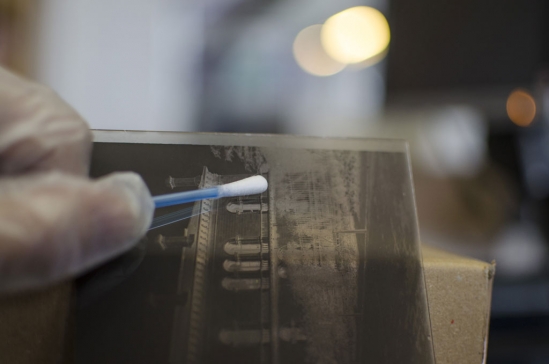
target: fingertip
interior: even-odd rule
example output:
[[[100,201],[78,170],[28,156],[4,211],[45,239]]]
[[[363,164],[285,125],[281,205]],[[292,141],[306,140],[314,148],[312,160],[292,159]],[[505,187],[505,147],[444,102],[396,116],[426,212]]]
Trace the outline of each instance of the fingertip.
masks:
[[[119,172],[108,175],[97,182],[104,189],[108,189],[119,197],[125,201],[127,210],[133,221],[134,230],[133,235],[140,237],[145,234],[151,224],[154,211],[154,203],[148,188],[139,174],[132,172]]]
[[[131,249],[144,235],[149,228],[154,210],[154,205],[148,189],[141,177],[134,173],[116,173],[94,181],[85,178],[55,172],[31,177],[7,179],[0,182],[0,191],[7,193],[0,194],[0,217],[7,218],[0,230],[0,290],[31,288],[57,281],[79,274]]]

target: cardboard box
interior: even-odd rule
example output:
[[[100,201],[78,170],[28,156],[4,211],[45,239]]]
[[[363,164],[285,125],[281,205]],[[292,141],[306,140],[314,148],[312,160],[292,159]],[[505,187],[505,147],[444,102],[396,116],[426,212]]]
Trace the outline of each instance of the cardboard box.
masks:
[[[454,363],[476,363],[480,364],[486,362],[491,301],[493,279],[496,265],[444,252],[424,245],[422,249],[424,268],[428,297],[435,354],[437,364]]]
[[[67,350],[72,349],[68,344],[72,322],[71,317],[72,283],[67,282],[45,290],[19,295],[0,296],[0,363],[18,364],[28,363],[38,364],[60,363],[62,358],[67,357]]]
[[[488,263],[444,252],[424,245],[422,250],[436,360],[437,364],[463,364],[486,363],[492,286],[495,269],[494,263]],[[44,291],[0,298],[0,363],[20,364],[51,363],[59,363],[63,358],[70,359],[70,339],[73,328],[70,311],[72,292],[70,283],[65,283]]]

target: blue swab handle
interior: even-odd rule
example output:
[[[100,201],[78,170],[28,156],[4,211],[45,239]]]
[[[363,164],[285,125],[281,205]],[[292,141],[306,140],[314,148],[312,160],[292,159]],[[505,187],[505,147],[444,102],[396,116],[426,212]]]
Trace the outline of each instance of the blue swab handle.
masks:
[[[219,191],[217,187],[212,187],[214,188],[209,188],[190,191],[170,194],[163,195],[152,197],[156,208],[166,207],[169,206],[188,203],[211,198],[215,198],[219,197]]]
[[[242,180],[214,187],[184,192],[157,196],[152,198],[156,208],[164,207],[198,201],[204,199],[250,195],[262,193],[267,190],[268,186],[267,180],[263,176],[257,175]]]

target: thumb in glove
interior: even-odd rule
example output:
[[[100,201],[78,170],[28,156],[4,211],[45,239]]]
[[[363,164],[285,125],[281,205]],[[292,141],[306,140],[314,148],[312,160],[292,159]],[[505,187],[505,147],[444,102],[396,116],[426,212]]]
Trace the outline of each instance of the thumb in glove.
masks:
[[[94,181],[87,178],[59,172],[51,172],[0,178],[0,291],[12,291],[37,287],[56,282],[73,275],[81,273],[103,261],[130,249],[138,239],[144,235],[151,223],[154,207],[149,191],[139,175],[132,173],[116,173]]]

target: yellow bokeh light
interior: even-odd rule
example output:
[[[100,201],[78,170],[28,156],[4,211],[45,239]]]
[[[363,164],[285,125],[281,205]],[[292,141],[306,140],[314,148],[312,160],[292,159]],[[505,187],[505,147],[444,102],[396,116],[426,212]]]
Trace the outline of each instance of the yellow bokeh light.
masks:
[[[530,125],[534,119],[536,114],[536,104],[534,98],[526,91],[521,89],[517,89],[512,92],[508,97],[506,107],[508,116],[516,125],[520,126],[525,127]]]
[[[389,44],[390,40],[390,30],[388,22],[381,12],[373,8],[364,6],[360,6],[347,9],[334,15],[328,19],[322,27],[321,36],[322,45],[329,56],[342,63],[349,64],[362,62],[379,54],[385,51]]]
[[[337,73],[344,69],[345,65],[333,59],[327,54],[322,46],[320,38],[321,25],[312,25],[299,32],[294,41],[293,46],[293,53],[296,61],[303,70],[315,76],[329,76]]]

